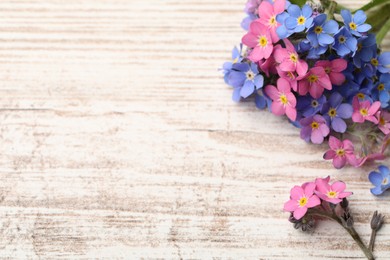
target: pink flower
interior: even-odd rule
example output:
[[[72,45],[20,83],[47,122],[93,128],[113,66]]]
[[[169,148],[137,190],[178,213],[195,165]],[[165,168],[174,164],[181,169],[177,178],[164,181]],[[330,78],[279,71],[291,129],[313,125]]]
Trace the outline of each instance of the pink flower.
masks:
[[[326,181],[323,179],[316,179],[315,183],[316,185],[316,190],[314,191],[317,196],[321,199],[329,202],[333,204],[337,204],[341,202],[343,198],[345,198],[353,194],[352,192],[345,192],[345,190],[346,186],[344,182],[339,181],[335,182],[331,185]]]
[[[273,5],[267,1],[263,1],[260,5],[258,11],[259,16],[260,18],[259,20],[270,32],[273,43],[275,43],[279,41],[279,37],[277,33],[276,34],[276,30],[280,25],[281,24],[277,22],[276,17],[280,13],[284,12],[286,4],[286,0],[275,0],[273,4]]]
[[[273,45],[270,33],[266,26],[259,22],[259,18],[251,23],[249,32],[242,38],[242,42],[249,47],[254,49],[249,53],[249,59],[254,62],[257,62],[263,59],[268,59],[272,53],[273,49]]]
[[[277,74],[277,72],[276,65],[277,65],[275,60],[273,56],[271,55],[268,59],[262,60],[258,62],[258,64],[261,70],[269,77],[270,77],[270,74]],[[276,45],[274,48],[275,49]]]
[[[312,208],[321,204],[320,200],[315,194],[314,196],[314,191],[316,187],[316,183],[310,182],[312,183],[307,183],[301,186],[295,186],[291,189],[290,196],[290,200],[284,204],[284,210],[289,212],[293,212],[294,218],[298,220],[302,218],[307,212],[308,208]]]
[[[306,118],[300,119],[300,123],[302,127],[301,129],[300,136],[303,139],[307,142],[311,141],[312,143],[317,144],[321,144],[326,136],[328,136],[330,130],[327,124],[325,119],[320,115],[316,114],[316,115]]]
[[[316,62],[315,66],[319,66],[323,67],[326,73],[329,77],[332,84],[339,86],[343,84],[345,80],[345,77],[343,73],[340,73],[346,69],[348,64],[346,60],[342,59],[336,59],[331,61],[327,60],[321,60],[317,62]]]
[[[385,111],[381,111],[381,110],[376,113],[376,117],[378,120],[378,128],[386,135],[388,135],[390,132],[390,113]]]
[[[379,109],[381,105],[382,104],[378,101],[375,102],[371,105],[369,100],[359,102],[358,98],[355,96],[352,103],[354,112],[353,113],[352,117],[352,121],[358,123],[362,123],[367,120],[373,122],[374,124],[378,124],[378,120],[375,116],[376,113]]]
[[[312,97],[316,99],[320,97],[325,89],[331,90],[332,89],[332,85],[330,80],[323,67],[314,67],[309,70],[309,71],[305,76],[298,78],[302,80],[299,81],[298,91],[300,95],[305,95],[309,92]]]
[[[273,101],[271,106],[271,110],[273,114],[278,115],[282,115],[286,114],[290,120],[295,121],[297,116],[297,112],[295,107],[296,105],[296,99],[294,95],[291,91],[291,85],[286,79],[280,78],[277,81],[277,89],[275,86],[269,85],[265,87],[265,92]]]
[[[273,55],[277,63],[279,63],[279,67],[281,71],[290,72],[295,72],[295,70],[298,74],[298,75],[303,77],[307,72],[308,68],[308,64],[303,60],[299,59],[299,56],[294,47],[290,41],[286,39],[283,40],[286,46],[286,48],[276,48]]]
[[[345,166],[346,162],[354,166],[358,165],[358,161],[354,153],[354,147],[351,141],[347,139],[343,141],[341,141],[338,139],[330,135],[329,140],[329,144],[330,150],[327,151],[324,155],[324,159],[327,160],[333,159],[333,164],[336,169],[339,169]]]
[[[291,71],[285,72],[287,71],[282,71],[279,67],[276,67],[277,72],[280,77],[285,79],[290,82],[291,88],[295,91],[299,90],[298,89],[298,83],[297,78],[298,76],[295,71]]]

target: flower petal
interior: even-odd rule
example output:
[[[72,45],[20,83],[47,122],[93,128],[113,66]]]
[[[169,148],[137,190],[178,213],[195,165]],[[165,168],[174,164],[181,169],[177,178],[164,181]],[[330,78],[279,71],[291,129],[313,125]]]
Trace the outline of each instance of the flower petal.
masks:
[[[380,186],[381,185],[383,180],[383,176],[380,173],[373,171],[369,174],[369,178],[370,182],[376,186]]]
[[[302,187],[296,185],[296,186],[293,187],[290,192],[290,196],[292,200],[298,200],[302,197],[304,196],[304,189],[303,191]]]
[[[315,195],[311,196],[308,200],[308,201],[306,205],[307,208],[312,208],[321,204],[321,202],[319,198]]]
[[[284,210],[287,211],[291,212],[295,211],[298,207],[298,203],[297,200],[291,200],[287,201],[284,205]]]
[[[302,218],[306,213],[307,212],[307,208],[305,207],[300,207],[296,209],[293,213],[294,218],[298,220]]]
[[[345,183],[340,181],[338,181],[336,182],[331,185],[331,189],[334,191],[340,192],[339,193],[344,191],[346,187]]]

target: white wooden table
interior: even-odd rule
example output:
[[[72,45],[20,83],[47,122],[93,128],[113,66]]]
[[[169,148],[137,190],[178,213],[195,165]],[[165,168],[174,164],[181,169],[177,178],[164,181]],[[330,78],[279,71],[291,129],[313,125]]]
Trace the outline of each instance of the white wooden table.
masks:
[[[390,217],[390,194],[378,199],[370,194],[367,173],[375,168],[375,164],[360,169],[348,168],[338,171],[321,159],[326,146],[308,145],[299,138],[299,131],[282,119],[256,109],[253,103],[235,104],[230,100],[231,90],[224,83],[218,69],[229,56],[233,45],[238,44],[243,34],[240,24],[245,0],[200,0],[184,1],[162,0],[26,0],[22,1],[2,0],[0,7],[0,259],[71,259],[75,258],[138,259],[337,259],[345,258],[362,259],[363,254],[348,235],[334,223],[322,222],[313,234],[305,234],[294,229],[282,209],[293,185],[328,175],[345,181],[354,194],[351,198],[351,208],[355,215],[357,229],[367,242],[370,233],[369,220],[373,210],[378,209]],[[378,233],[375,255],[380,259],[389,259],[390,245],[390,223]],[[342,3],[357,7],[361,2],[349,0]],[[390,50],[388,40],[384,47]]]

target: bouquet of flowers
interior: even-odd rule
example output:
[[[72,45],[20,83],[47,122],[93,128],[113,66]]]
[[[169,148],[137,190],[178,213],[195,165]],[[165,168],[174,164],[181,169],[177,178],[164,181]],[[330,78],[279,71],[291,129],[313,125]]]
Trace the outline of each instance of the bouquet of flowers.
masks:
[[[386,149],[390,142],[390,67],[390,52],[381,52],[379,45],[390,28],[390,2],[385,0],[374,0],[359,10],[352,12],[333,1],[323,0],[317,3],[313,1],[308,2],[279,0],[248,0],[245,10],[248,15],[242,22],[242,27],[248,31],[243,37],[240,46],[233,49],[232,60],[223,65],[224,81],[233,88],[233,101],[239,101],[254,97],[256,106],[260,109],[267,109],[275,115],[280,116],[285,115],[292,124],[300,129],[300,136],[307,142],[318,144],[327,141],[330,148],[324,155],[324,159],[333,161],[334,167],[341,168],[348,164],[358,167],[370,160],[384,159]]]

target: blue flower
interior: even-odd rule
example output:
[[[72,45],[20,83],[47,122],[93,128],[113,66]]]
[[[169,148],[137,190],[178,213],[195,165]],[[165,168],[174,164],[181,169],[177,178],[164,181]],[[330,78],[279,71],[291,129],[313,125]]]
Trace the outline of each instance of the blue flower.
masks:
[[[356,38],[352,36],[352,35],[344,26],[334,35],[335,41],[333,45],[333,49],[336,50],[338,55],[342,57],[351,53],[352,52],[353,54],[357,50],[357,46],[358,42]]]
[[[326,97],[323,95],[317,99],[315,99],[310,96],[298,96],[297,101],[297,111],[304,117],[308,117],[313,116],[319,112],[322,108],[323,105],[326,101]]]
[[[313,25],[310,29],[308,33],[307,37],[309,40],[314,38],[314,36],[317,40],[320,46],[324,46],[325,47],[333,43],[335,39],[329,34],[334,34],[338,31],[339,27],[337,22],[333,20],[326,21],[328,15],[324,14],[319,14],[321,15],[316,16],[313,21]]]
[[[390,72],[390,68],[387,67],[390,65],[390,52],[385,52],[383,53],[377,57],[372,58],[370,61],[370,66],[371,64],[373,68],[374,66],[374,71],[378,70],[379,72],[384,73],[388,73]]]
[[[272,102],[272,100],[264,94],[264,93],[261,88],[260,90],[255,91],[255,101],[256,107],[260,109],[265,109],[263,108],[268,107],[268,109],[270,109]]]
[[[328,47],[322,46],[319,44],[318,39],[315,35],[311,34],[308,34],[307,36],[308,42],[306,41],[302,41],[301,45],[302,49],[306,48],[303,46],[309,47],[309,52],[307,58],[310,59],[319,59],[320,57],[320,55],[324,54],[328,49]]]
[[[371,189],[371,193],[374,195],[380,195],[386,190],[390,187],[390,172],[389,168],[383,165],[378,166],[379,172],[374,171],[370,172],[369,177],[370,182],[376,187],[372,188]]]
[[[341,10],[341,15],[344,21],[344,23],[347,29],[354,35],[358,37],[362,37],[362,33],[366,33],[367,32],[372,28],[371,25],[365,23],[367,17],[363,10],[359,10],[354,14],[353,18],[351,12],[348,10]]]
[[[379,80],[375,86],[375,87],[372,92],[372,95],[375,100],[379,100],[381,102],[381,106],[382,108],[386,108],[389,104],[390,100],[390,93],[389,95],[390,87],[390,74],[388,73],[384,74],[381,74],[381,77],[380,75]]]
[[[226,62],[224,63],[222,68],[224,76],[224,80],[226,84],[229,84],[229,80],[228,80],[230,72],[232,71],[233,64],[238,63],[240,63],[243,59],[241,52],[242,54],[242,44],[240,44],[240,49],[239,49],[236,47],[233,48],[232,53],[232,61]]]
[[[367,37],[358,39],[357,50],[353,57],[353,61],[355,65],[359,68],[361,68],[364,62],[368,62],[373,58],[376,56],[377,50],[376,38],[374,34],[368,34]]]
[[[312,13],[312,8],[308,5],[304,5],[301,10],[298,5],[293,4],[288,7],[287,11],[289,15],[290,16],[286,18],[284,22],[285,27],[289,30],[293,30],[295,32],[301,32],[311,27],[313,22]]]
[[[233,69],[230,73],[228,79],[230,85],[234,87],[233,96],[233,100],[237,102],[242,98],[247,98],[257,90],[263,87],[264,81],[263,75],[259,74],[258,68],[256,64],[241,63],[233,64]]]
[[[331,126],[334,131],[340,133],[344,133],[347,128],[347,123],[342,119],[348,119],[352,117],[353,109],[351,105],[346,103],[342,103],[343,97],[339,93],[335,92],[330,96],[328,103],[327,101],[323,106],[321,112],[323,116],[327,122]]]

